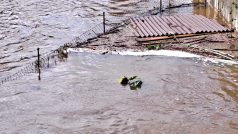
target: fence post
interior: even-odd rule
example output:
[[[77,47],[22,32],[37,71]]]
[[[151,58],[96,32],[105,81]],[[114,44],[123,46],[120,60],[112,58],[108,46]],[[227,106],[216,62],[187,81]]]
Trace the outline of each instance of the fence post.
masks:
[[[41,80],[41,75],[40,77],[41,72],[40,67],[40,50],[39,52],[40,48],[37,48],[37,58],[38,56],[37,64],[39,76],[38,74],[38,80]]]
[[[162,13],[162,0],[160,0],[160,13]]]
[[[50,58],[48,56],[47,58],[47,67],[49,68],[50,67],[50,63],[49,62]]]
[[[171,6],[171,0],[169,0],[169,10]]]
[[[105,22],[105,12],[103,12],[103,33],[105,34],[106,33]]]

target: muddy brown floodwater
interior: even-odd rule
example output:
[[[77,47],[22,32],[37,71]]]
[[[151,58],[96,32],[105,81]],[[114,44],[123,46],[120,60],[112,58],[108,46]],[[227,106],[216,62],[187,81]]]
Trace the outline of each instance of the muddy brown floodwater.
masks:
[[[149,134],[153,133],[180,134],[234,134],[238,133],[238,68],[230,66],[222,66],[215,65],[192,58],[183,58],[156,56],[145,56],[141,57],[110,55],[99,55],[87,53],[82,53],[76,55],[70,56],[67,62],[61,64],[47,71],[42,74],[42,81],[37,81],[37,75],[26,76],[20,80],[10,82],[1,87],[0,100],[0,133],[22,133],[26,134],[41,133],[63,134],[92,133],[118,133],[122,134],[135,133],[144,133]],[[117,82],[123,75],[130,76],[137,75],[144,81],[142,88],[135,91],[121,85]]]
[[[149,10],[159,6],[159,1],[155,0],[125,0],[121,1],[113,0],[60,0],[56,1],[42,0],[1,0],[0,3],[0,77],[11,72],[17,68],[20,67],[36,57],[36,48],[41,47],[41,54],[46,54],[78,36],[96,24],[102,21],[102,11],[106,12],[106,18],[108,23],[115,21],[117,17],[134,16],[138,14]],[[176,8],[163,14],[191,13],[200,14],[205,14],[215,19],[217,15],[208,9],[209,12],[205,12],[204,8],[185,7],[183,8]],[[171,0],[171,5],[179,5],[185,3],[198,2],[203,0]],[[163,5],[164,7],[168,6],[168,0],[163,0]]]
[[[121,16],[130,16],[147,10],[152,7],[155,0],[150,1],[132,0],[124,0],[122,1],[112,0],[54,0],[1,0],[0,3],[0,77],[16,68],[25,64],[35,57],[37,47],[41,47],[41,54],[44,54],[56,49],[60,46],[78,36],[96,24],[102,22],[102,11],[106,12],[107,19],[111,21],[110,17]]]

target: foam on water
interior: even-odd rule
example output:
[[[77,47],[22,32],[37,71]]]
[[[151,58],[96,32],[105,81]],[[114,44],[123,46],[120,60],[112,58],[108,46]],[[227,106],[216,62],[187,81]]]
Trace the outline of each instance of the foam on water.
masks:
[[[233,60],[228,60],[213,58],[203,57],[202,60],[206,62],[211,62],[215,64],[223,63],[229,65],[238,65],[238,62]]]
[[[179,57],[190,58],[194,58],[194,57],[198,58],[202,57],[202,56],[186,52],[179,51],[167,50],[156,50],[140,51],[134,51],[128,50],[126,51],[112,51],[111,54],[117,54],[127,56],[125,55],[132,56],[166,56]],[[102,53],[103,51],[94,50],[86,48],[80,48],[74,49],[70,48],[66,51],[71,52],[87,52],[98,53]]]
[[[126,51],[113,51],[109,53],[114,54],[118,54],[124,56],[167,56],[172,57],[189,58],[196,58],[205,62],[210,62],[216,64],[225,63],[223,64],[232,65],[238,65],[238,62],[236,61],[231,60],[227,60],[215,58],[210,58],[199,55],[194,54],[186,52],[181,51],[167,50],[156,50],[138,51],[132,51],[128,50]],[[70,48],[67,50],[68,52],[79,53],[88,52],[101,54],[102,53],[105,51],[99,51],[86,48],[80,48],[74,49]]]
[[[121,55],[125,55],[140,56],[165,56],[179,57],[190,58],[197,57],[197,58],[201,57],[201,56],[194,54],[189,53],[180,51],[164,50],[150,50],[146,51],[143,51],[139,52],[129,51],[119,52],[115,52]]]

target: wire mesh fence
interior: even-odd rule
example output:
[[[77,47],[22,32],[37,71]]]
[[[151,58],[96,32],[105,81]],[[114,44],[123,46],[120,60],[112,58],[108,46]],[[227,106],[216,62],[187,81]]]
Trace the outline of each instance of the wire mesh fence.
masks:
[[[58,55],[60,54],[56,51],[41,57],[40,58],[39,63],[41,64],[38,64],[38,60],[36,60],[27,64],[11,74],[11,75],[6,76],[0,79],[0,86],[5,83],[11,81],[16,80],[28,74],[37,73],[39,73],[39,67],[41,71],[42,70],[43,70],[51,67],[57,65],[57,63],[64,61],[65,57],[66,58],[68,57],[65,55]]]
[[[121,16],[107,17],[107,13],[105,22],[102,22],[96,25],[80,35],[74,39],[66,43],[62,46],[50,53],[46,55],[38,55],[40,56],[39,61],[37,60],[33,61],[22,67],[8,76],[0,77],[0,86],[7,82],[15,80],[20,78],[28,74],[35,73],[39,73],[40,70],[42,70],[53,67],[54,66],[61,62],[65,61],[66,58],[67,60],[67,53],[66,48],[71,47],[76,47],[88,42],[89,41],[96,38],[100,36],[108,33],[113,30],[118,28],[119,27],[128,23],[130,18],[131,17],[140,16],[144,16],[153,14],[157,14],[169,8],[173,8],[185,5],[188,5],[205,4],[205,0],[156,0],[151,0],[146,6],[142,5],[145,7],[140,11],[138,11],[135,15],[134,11],[128,11],[127,13],[133,12],[132,13],[133,16]]]
[[[166,8],[173,7],[171,8],[185,5],[190,5],[203,4],[207,1],[205,0],[163,0],[164,6]]]

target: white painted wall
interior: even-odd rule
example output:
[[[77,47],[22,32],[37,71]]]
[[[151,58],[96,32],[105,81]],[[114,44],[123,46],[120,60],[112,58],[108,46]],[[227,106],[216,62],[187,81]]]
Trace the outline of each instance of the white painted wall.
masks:
[[[227,21],[231,23],[231,21],[233,25],[238,31],[238,0],[207,0],[208,4],[214,8],[224,16]]]

